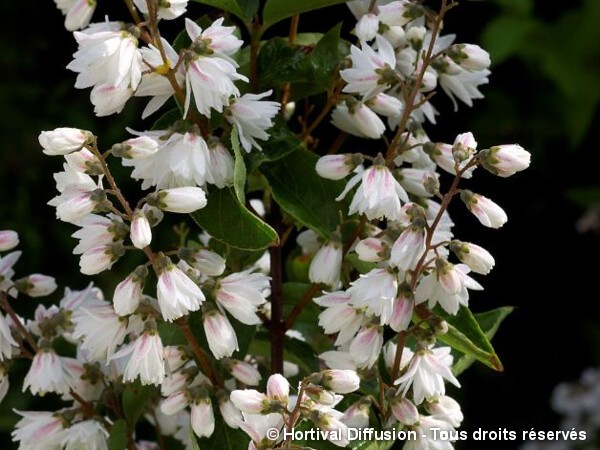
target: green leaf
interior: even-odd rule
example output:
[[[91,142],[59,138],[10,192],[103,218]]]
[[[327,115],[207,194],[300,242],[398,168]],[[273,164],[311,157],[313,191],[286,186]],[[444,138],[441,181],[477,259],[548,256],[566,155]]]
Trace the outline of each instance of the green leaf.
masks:
[[[123,450],[127,448],[128,439],[127,432],[127,424],[125,420],[117,420],[112,426],[110,430],[110,434],[107,443],[108,450]]]
[[[138,379],[133,383],[126,384],[123,392],[122,399],[123,413],[129,424],[133,426],[144,411],[148,403],[153,397],[156,391],[155,386],[142,386]]]
[[[358,255],[355,253],[350,253],[345,256],[345,259],[361,274],[367,273],[377,267],[377,263],[363,261],[359,259]]]
[[[255,15],[258,10],[259,2],[258,0],[195,0],[196,2],[212,6],[231,13],[247,21],[248,21]]]
[[[475,314],[474,317],[479,324],[487,339],[491,340],[496,333],[500,325],[503,321],[514,309],[513,307],[502,307],[482,313]],[[453,370],[454,374],[457,376],[469,367],[475,360],[474,356],[464,355],[454,363]]]
[[[481,362],[492,369],[499,371],[503,371],[503,367],[488,338],[484,333],[469,308],[462,306],[455,316],[448,314],[439,308],[435,312],[448,322],[449,328],[447,333],[438,337],[438,339],[455,349]]]
[[[278,244],[279,238],[275,230],[266,223],[252,213],[240,202],[231,188],[218,189],[213,186],[209,186],[207,194],[208,200],[207,206],[191,214],[196,223],[209,233],[212,237],[233,247],[245,250],[257,250]]]
[[[309,56],[303,51],[301,46],[296,44],[291,44],[288,40],[281,37],[274,37],[266,42],[261,49],[257,60],[258,72],[260,76],[259,82],[261,90],[277,87],[282,87],[287,83],[299,82],[311,77],[312,73],[312,69]]]
[[[501,16],[489,22],[483,33],[482,40],[484,46],[490,54],[494,65],[497,65],[520,51],[523,44],[531,33],[538,25],[535,20],[527,17]],[[506,32],[510,29],[510,33]]]
[[[299,223],[312,229],[327,239],[339,224],[339,211],[345,212],[346,208],[345,204],[336,201],[335,197],[341,193],[344,187],[344,182],[324,179],[317,174],[314,168],[319,157],[307,150],[299,149],[277,161],[263,165],[262,170],[269,182],[273,197],[281,207]]]
[[[186,345],[187,341],[177,325],[173,323],[163,322],[158,323],[158,329],[163,345]]]
[[[311,61],[313,68],[313,75],[317,84],[318,84],[325,90],[331,89],[334,78],[338,73],[341,61],[345,59],[349,53],[350,44],[340,38],[341,28],[342,24],[340,23],[327,32],[318,42],[311,54]]]
[[[223,420],[221,414],[215,414],[215,428],[213,434],[208,438],[198,438],[192,433],[191,439],[194,450],[238,450],[247,448],[249,440],[248,436],[244,432],[239,429],[233,429],[227,426]]]
[[[284,339],[284,359],[299,366],[306,374],[309,374],[318,371],[318,359],[315,352],[308,343],[290,337],[286,335]],[[269,360],[271,347],[269,335],[265,332],[257,332],[249,348],[248,353],[254,355],[261,356]]]
[[[237,197],[241,204],[245,204],[245,191],[247,172],[243,156],[240,150],[240,143],[237,128],[233,126],[231,134],[231,142],[235,157],[234,172],[234,189]]]
[[[322,8],[346,2],[348,0],[268,0],[263,11],[263,21],[265,29],[282,20],[297,14]]]
[[[258,168],[263,162],[276,161],[286,156],[296,150],[303,147],[303,143],[288,127],[285,121],[281,115],[277,115],[273,121],[273,125],[268,131],[270,136],[268,141],[261,143],[262,151],[258,151],[254,150],[250,153],[246,153],[245,158],[247,171],[252,172]]]
[[[567,197],[572,201],[578,205],[582,207],[587,208],[593,206],[600,205],[600,187],[592,186],[593,187],[574,188],[567,191]]]

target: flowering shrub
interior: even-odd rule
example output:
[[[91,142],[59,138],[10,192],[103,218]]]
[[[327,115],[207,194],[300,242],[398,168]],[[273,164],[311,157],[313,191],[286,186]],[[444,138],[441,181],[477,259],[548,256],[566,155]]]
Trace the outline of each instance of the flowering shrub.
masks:
[[[185,30],[169,41],[160,33],[162,23],[185,15],[188,1],[126,0],[132,23],[104,20],[93,23],[95,0],[56,1],[79,47],[67,68],[77,74],[74,87],[88,90],[97,117],[120,113],[132,97],[149,97],[141,118],[164,113],[149,130],[134,131],[122,142],[106,144],[92,131],[63,126],[40,134],[39,141],[45,155],[64,158],[63,171],[54,174],[58,194],[48,202],[73,231],[82,274],[94,275],[121,265],[139,265],[105,293],[92,284],[81,290],[66,289],[57,305],[37,307],[33,319],[22,319],[13,308],[16,295],[46,296],[58,289],[53,278],[38,274],[18,278],[13,269],[22,253],[13,250],[0,258],[0,324],[1,398],[7,393],[11,361],[18,358],[32,362],[22,387],[33,395],[57,395],[65,406],[57,411],[22,411],[12,438],[24,449],[308,448],[289,431],[316,428],[326,433],[318,448],[345,447],[375,448],[350,436],[349,429],[403,430],[417,432],[403,443],[405,449],[452,448],[452,442],[435,440],[431,428],[454,432],[463,419],[459,404],[446,394],[446,382],[460,387],[457,376],[476,360],[498,371],[503,367],[489,340],[511,308],[471,314],[468,292],[484,288],[474,277],[491,272],[495,258],[480,245],[455,239],[448,206],[457,197],[484,227],[499,228],[508,220],[505,211],[490,199],[460,186],[480,168],[503,178],[529,167],[530,154],[515,143],[480,148],[471,132],[458,134],[452,143],[432,142],[426,133],[438,116],[433,97],[439,86],[456,106],[483,97],[478,87],[488,82],[490,56],[477,45],[454,43],[455,35],[441,35],[443,19],[457,4],[444,0],[436,11],[417,1],[354,1],[347,3],[357,20],[352,36],[342,37],[340,25],[323,34],[297,32],[302,13],[341,1],[233,0],[200,1],[227,14],[180,19]],[[139,184],[139,192],[125,191],[113,168],[120,163]],[[291,18],[289,36],[263,39],[264,32],[277,22]],[[19,244],[16,231],[0,231],[0,251],[9,252]],[[328,119],[338,132],[331,143],[318,135]],[[396,441],[388,439],[377,448],[390,448]],[[167,243],[159,238],[174,229]]]

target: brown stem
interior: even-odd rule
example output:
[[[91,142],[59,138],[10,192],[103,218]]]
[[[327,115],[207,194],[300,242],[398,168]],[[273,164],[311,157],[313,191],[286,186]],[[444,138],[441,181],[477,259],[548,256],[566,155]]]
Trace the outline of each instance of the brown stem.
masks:
[[[70,389],[69,393],[74,400],[81,405],[81,408],[87,416],[95,418],[101,422],[107,429],[110,429],[111,425],[103,416],[96,411],[92,403],[89,402],[84,399],[78,394],[74,391]]]
[[[297,33],[298,29],[300,14],[295,14],[291,19],[288,42],[293,45],[297,37]],[[291,83],[286,83],[283,89],[281,97],[281,111],[284,111],[285,107],[288,102],[291,91]]]
[[[391,163],[395,156],[395,151],[400,141],[402,134],[405,130],[410,116],[415,109],[422,105],[420,101],[418,105],[414,105],[416,97],[420,91],[420,86],[426,71],[431,62],[436,39],[444,17],[446,13],[450,8],[446,0],[442,0],[440,11],[433,24],[432,35],[428,48],[425,55],[422,59],[422,64],[421,69],[418,73],[415,81],[409,94],[404,96],[404,100],[405,106],[395,135],[386,152],[386,162]]]
[[[178,324],[186,339],[190,345],[202,372],[208,377],[214,386],[222,387],[223,385],[222,381],[218,378],[211,365],[209,360],[204,351],[196,339],[188,323],[183,319],[179,319],[176,323]]]
[[[393,365],[392,372],[392,383],[397,379],[400,369],[400,365],[404,347],[406,335],[406,331],[399,331],[397,339],[397,346]]]
[[[292,328],[296,320],[303,310],[310,302],[318,291],[323,287],[320,283],[316,283],[311,285],[303,295],[300,301],[295,305],[293,309],[290,313],[285,321],[285,328],[290,329]]]
[[[286,431],[291,432],[294,428],[296,423],[300,417],[301,410],[304,393],[305,389],[304,382],[301,382],[295,406],[289,416],[289,420],[286,423]],[[286,443],[287,445],[291,439],[290,433],[288,436]]]
[[[37,353],[39,349],[35,340],[31,334],[23,324],[9,303],[7,294],[3,292],[0,292],[0,306],[5,310],[20,333],[23,337],[28,342],[31,347],[33,351]]]

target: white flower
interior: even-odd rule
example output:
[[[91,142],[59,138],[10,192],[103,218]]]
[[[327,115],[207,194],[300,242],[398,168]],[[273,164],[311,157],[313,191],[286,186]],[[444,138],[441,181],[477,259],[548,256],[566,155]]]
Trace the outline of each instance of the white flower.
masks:
[[[471,191],[463,190],[461,193],[461,198],[471,212],[475,215],[482,225],[492,228],[499,228],[503,226],[509,218],[501,207],[488,198],[481,195],[472,193]]]
[[[235,390],[230,393],[230,398],[235,407],[245,413],[260,414],[269,410],[270,400],[267,395],[264,394],[252,389],[245,389],[243,390]]]
[[[69,387],[66,379],[61,357],[57,355],[53,349],[41,349],[34,357],[30,368],[24,379],[22,391],[29,389],[33,395],[43,395],[49,392],[54,392],[60,394],[64,394],[69,392]]]
[[[430,197],[434,194],[426,190],[424,183],[429,177],[438,178],[440,177],[437,173],[426,170],[411,168],[404,168],[396,170],[397,177],[400,183],[407,192],[414,194],[420,197]]]
[[[141,249],[145,248],[146,246],[150,245],[152,238],[152,233],[150,224],[144,212],[140,210],[136,210],[134,213],[133,219],[131,223],[131,231],[130,235],[132,242],[136,248]]]
[[[406,330],[411,322],[415,304],[414,296],[409,293],[401,292],[402,293],[394,300],[393,309],[389,324],[394,331]],[[402,291],[402,288],[399,289]]]
[[[470,72],[481,71],[488,68],[490,66],[491,62],[489,53],[477,45],[471,44],[455,44],[447,49],[447,54],[454,62]]]
[[[351,297],[350,304],[358,309],[365,308],[367,316],[378,316],[381,325],[389,323],[392,312],[393,302],[397,294],[398,286],[398,280],[396,275],[391,272],[386,268],[375,268],[366,274],[362,274],[359,278],[351,283],[351,287],[346,291]]]
[[[530,166],[531,154],[516,143],[511,145],[501,145],[492,147],[488,150],[482,151],[479,156],[483,166],[492,173],[502,177],[507,177],[512,175],[517,172],[524,170]]]
[[[95,107],[95,111],[98,116],[103,116],[121,111],[125,103],[136,89],[141,79],[142,67],[142,56],[138,48],[138,41],[133,35],[126,31],[121,30],[121,24],[110,22],[100,27],[91,27],[82,32],[75,32],[74,35],[79,45],[79,49],[74,55],[74,59],[66,68],[78,73],[75,87],[81,89],[94,86],[91,95],[91,100]]]
[[[208,155],[206,173],[206,181],[211,184],[213,184],[220,189],[233,184],[234,174],[234,158],[224,145],[220,141],[219,139],[213,137],[208,139]]]
[[[369,369],[374,365],[380,353],[383,342],[383,328],[375,325],[370,325],[362,329],[352,341],[349,348],[349,352],[353,361],[358,368]]]
[[[416,228],[411,226],[405,229],[400,235],[392,247],[390,261],[390,265],[396,267],[404,272],[415,268],[419,260],[425,251],[425,232],[423,228]]]
[[[262,148],[255,140],[268,140],[269,134],[265,131],[273,126],[272,119],[279,112],[280,104],[274,101],[263,101],[262,99],[271,95],[273,90],[269,90],[260,94],[245,94],[238,98],[233,99],[226,111],[224,115],[227,121],[236,127],[240,141],[246,152],[250,152],[252,147],[262,150]]]
[[[355,104],[349,107],[345,101],[337,105],[331,115],[332,124],[341,130],[353,135],[364,138],[375,139],[379,139],[385,131],[385,125],[382,121],[369,107],[362,103]]]
[[[226,424],[231,428],[235,429],[239,428],[239,424],[243,419],[242,413],[233,403],[227,394],[219,398],[219,409],[222,417]]]
[[[191,400],[190,395],[186,390],[180,390],[168,396],[168,398],[162,401],[160,405],[160,409],[162,413],[168,416],[175,415],[181,411],[190,404]],[[165,391],[164,393],[161,385],[161,393],[165,396]]]
[[[93,286],[91,282],[85,289],[78,291],[73,290],[67,287],[65,290],[64,295],[59,304],[60,308],[73,312],[79,308],[89,305],[94,305],[103,300],[103,294],[98,288]]]
[[[107,363],[116,350],[117,346],[121,344],[125,337],[127,329],[127,321],[118,316],[113,310],[110,304],[106,302],[99,302],[94,305],[86,305],[74,311],[72,319],[75,329],[73,333],[73,338],[81,341],[81,349],[85,352],[87,361]]]
[[[66,379],[70,389],[78,394],[82,398],[87,401],[96,401],[100,399],[104,391],[105,387],[100,378],[89,377],[89,365],[77,359],[73,358],[63,357],[62,360]],[[62,400],[73,400],[71,393],[70,391],[62,396]]]
[[[188,0],[170,0],[166,2],[156,2],[157,10],[157,15],[158,19],[172,20],[184,14],[186,11]],[[146,16],[148,14],[148,10],[146,0],[134,0],[134,3],[139,10]]]
[[[345,424],[350,428],[358,428],[360,429],[368,427],[369,421],[371,402],[364,397],[358,401],[354,403],[344,411],[344,414],[341,420]]]
[[[57,128],[51,131],[42,131],[37,139],[43,148],[43,153],[53,156],[64,155],[80,150],[93,136],[89,131],[73,128]]]
[[[236,27],[232,26],[228,27],[222,26],[224,18],[220,18],[214,22],[207,28],[203,31],[201,27],[191,20],[186,17],[185,24],[186,30],[192,42],[192,50],[195,44],[200,44],[207,47],[212,52],[221,56],[234,54],[243,45],[243,41],[237,38],[235,34]]]
[[[260,319],[256,314],[257,309],[266,302],[265,295],[266,291],[269,287],[269,278],[262,274],[246,271],[230,274],[219,281],[214,294],[218,303],[224,308],[234,317],[241,322],[248,325],[255,325],[261,323]]]
[[[321,297],[314,298],[313,301],[317,304],[327,309],[319,314],[319,326],[323,328],[325,334],[330,334],[339,333],[335,342],[336,346],[345,344],[351,340],[357,333],[362,323],[363,314],[358,312],[354,307],[349,304],[351,299],[350,295],[342,291],[328,293]]]
[[[61,444],[64,436],[63,419],[57,412],[37,411],[22,411],[16,410],[14,411],[22,417],[16,425],[14,430],[11,434],[13,441],[19,442],[19,448],[23,450],[62,450]]]
[[[15,283],[18,290],[31,297],[40,297],[49,295],[55,291],[57,287],[56,280],[52,277],[40,274],[31,274],[29,276],[16,281]]]
[[[413,10],[413,4],[407,0],[397,0],[399,1],[394,1],[386,5],[378,5],[379,12],[378,17],[381,22],[389,26],[403,26],[415,18],[416,11]]]
[[[458,241],[452,241],[450,244],[450,248],[462,262],[468,265],[473,272],[485,275],[489,273],[496,263],[492,255],[485,249],[475,244]]]
[[[279,401],[283,403],[283,404],[287,404],[289,400],[289,395],[290,387],[289,383],[285,377],[280,374],[276,373],[271,375],[267,381],[266,391],[267,395],[270,399]]]
[[[401,205],[401,201],[408,202],[408,196],[406,192],[394,177],[389,169],[384,164],[376,164],[363,171],[361,166],[354,177],[349,180],[344,190],[335,200],[339,201],[344,198],[349,191],[360,182],[360,185],[355,193],[349,209],[349,214],[357,213],[366,215],[369,220],[379,219],[398,220],[400,216]]]
[[[260,373],[257,368],[253,365],[242,361],[232,360],[230,365],[229,370],[232,376],[244,384],[250,386],[254,386],[258,385],[262,377]]]
[[[143,283],[148,270],[143,266],[139,267],[116,286],[113,296],[113,307],[115,312],[120,316],[125,316],[134,313],[137,309],[142,298]]]
[[[214,431],[215,425],[215,420],[211,401],[209,397],[203,397],[193,401],[191,408],[191,425],[194,432],[198,437],[210,437]]]
[[[10,329],[10,325],[8,319],[4,315],[0,313],[0,362],[11,358],[13,353],[13,349],[20,347],[13,337]]]
[[[224,357],[230,357],[235,351],[239,349],[236,333],[229,321],[225,316],[216,309],[203,314],[203,326],[208,343],[210,349],[216,359],[220,359]]]
[[[103,245],[97,246],[85,251],[80,258],[80,271],[84,274],[89,275],[93,275],[109,269],[125,252],[121,241],[113,244]]]
[[[460,388],[460,384],[453,374],[451,370],[453,358],[450,352],[450,347],[441,347],[429,349],[421,349],[414,354],[405,373],[393,383],[399,385],[398,392],[405,396],[407,392],[412,386],[413,392],[413,397],[415,404],[420,405],[424,400],[446,394],[444,379]]]
[[[226,266],[225,259],[218,254],[210,250],[204,249],[197,249],[199,250],[189,251],[184,258],[188,263],[205,275],[213,277],[221,275],[225,270]]]
[[[340,281],[340,276],[343,257],[343,249],[341,243],[336,241],[330,241],[319,249],[312,259],[309,269],[309,278],[312,283],[322,283],[333,288],[337,288]]]
[[[388,245],[384,240],[377,238],[369,237],[358,242],[353,250],[357,253],[359,259],[366,262],[379,262],[383,260],[388,247]]]
[[[248,450],[257,450],[263,448],[273,447],[277,440],[273,439],[272,428],[279,432],[283,426],[283,417],[280,413],[262,414],[255,414],[243,412],[243,419],[238,422],[239,428],[245,432],[252,440],[248,447]]]
[[[71,31],[84,28],[88,25],[97,5],[96,0],[55,0],[56,5],[66,17],[64,23],[66,30]]]
[[[8,374],[6,373],[6,369],[2,368],[0,368],[0,402],[1,404],[4,399],[9,389],[10,385]]]
[[[73,250],[73,254],[81,254],[93,248],[101,246],[105,246],[120,240],[126,236],[128,229],[120,217],[111,215],[110,218],[94,214],[89,214],[82,219],[77,221],[77,225],[81,227],[79,230],[72,234],[72,237],[79,239],[79,243]]]
[[[393,131],[398,124],[404,108],[404,104],[398,99],[390,95],[383,93],[379,93],[366,102],[365,104],[378,114],[388,117],[388,124]]]
[[[177,132],[171,133],[165,130],[145,132],[141,136],[152,139],[158,144],[158,151],[142,159],[123,159],[122,164],[128,167],[133,167],[132,178],[143,180],[141,188],[146,189],[152,186],[160,188],[171,188],[185,186],[204,185],[208,180],[208,170],[210,159],[208,146],[204,138],[192,130],[183,134]]]
[[[163,267],[158,277],[157,292],[157,297],[160,310],[164,319],[170,322],[183,316],[190,312],[199,310],[202,303],[206,298],[200,289],[183,271],[173,264],[169,258],[165,257],[162,263]]]
[[[403,396],[399,396],[394,398],[390,403],[391,409],[394,416],[400,423],[410,426],[418,422],[419,418],[419,414],[417,409],[413,402],[407,398]]]
[[[161,339],[158,333],[152,330],[147,330],[136,339],[133,344],[130,344],[113,355],[111,359],[117,359],[130,354],[131,355],[126,365],[123,376],[124,382],[132,382],[139,376],[140,380],[143,385],[152,384],[159,386],[163,381],[165,377],[165,367],[163,353],[163,347]]]
[[[323,380],[323,386],[339,394],[347,394],[356,391],[360,386],[360,379],[356,371],[350,370],[327,370],[322,372]]]
[[[118,153],[122,153],[123,158],[136,159],[142,159],[154,155],[158,150],[159,146],[157,141],[149,136],[141,135],[137,137],[129,139],[120,144],[113,145],[113,153],[116,156],[122,156]]]
[[[469,106],[473,105],[472,99],[478,99],[483,98],[483,94],[479,91],[478,87],[489,82],[488,76],[491,72],[487,69],[479,71],[472,72],[459,68],[458,73],[439,73],[439,83],[444,91],[450,98],[454,105],[454,110],[458,111],[458,105],[455,98],[456,97]]]
[[[348,84],[343,88],[343,92],[360,94],[366,100],[389,88],[390,86],[389,78],[396,77],[394,70],[396,63],[396,59],[394,50],[390,44],[384,37],[377,35],[376,38],[377,52],[364,41],[361,45],[361,49],[355,46],[351,46],[351,53],[352,67],[339,72],[341,76]]]
[[[420,416],[418,421],[413,428],[416,434],[416,439],[412,440],[407,440],[402,450],[454,450],[452,443],[453,440],[444,440],[440,439],[440,433],[443,432],[451,433],[455,429],[445,421],[437,419],[431,416]]]
[[[458,312],[460,305],[468,306],[469,295],[467,289],[482,290],[483,288],[480,284],[467,275],[470,270],[465,264],[452,265],[439,259],[436,262],[436,269],[422,279],[416,289],[415,295],[416,305],[428,301],[429,308],[431,309],[438,303],[447,312],[454,315]]]
[[[464,417],[459,403],[450,397],[444,395],[436,398],[429,399],[425,406],[427,410],[435,419],[442,420],[454,427],[459,427]]]
[[[16,247],[19,243],[19,236],[15,231],[11,230],[0,230],[0,252],[10,250]]]
[[[379,20],[376,15],[372,13],[369,13],[362,16],[359,20],[354,31],[361,42],[363,41],[367,42],[373,40],[376,36],[378,32],[379,26]]]
[[[12,278],[15,272],[14,273],[13,267],[20,257],[22,253],[21,251],[14,251],[0,258],[0,292],[7,292],[12,295],[15,294],[16,296],[16,292],[12,286],[13,285]]]
[[[441,143],[426,145],[425,147],[431,158],[437,165],[447,172],[454,175],[456,174],[455,166],[456,166],[455,160],[453,154],[453,146],[449,144]],[[471,178],[476,166],[473,166],[463,172],[461,176],[462,178],[467,179]],[[459,170],[463,170],[470,160],[470,158],[461,162],[458,166]]]
[[[205,191],[198,187],[180,187],[176,188],[165,189],[158,192],[159,202],[158,206],[163,210],[178,213],[191,213],[206,206],[207,201]]]
[[[65,450],[77,450],[81,449],[90,450],[107,450],[107,439],[109,435],[108,431],[96,420],[86,420],[75,424],[65,430],[63,440],[61,444]]]

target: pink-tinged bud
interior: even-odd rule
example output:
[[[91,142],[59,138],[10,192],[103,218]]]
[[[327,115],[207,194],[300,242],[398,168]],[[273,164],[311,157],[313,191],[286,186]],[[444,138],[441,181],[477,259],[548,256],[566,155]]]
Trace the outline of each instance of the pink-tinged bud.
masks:
[[[225,259],[216,253],[212,251],[204,249],[195,250],[185,249],[181,249],[179,255],[180,257],[205,275],[213,277],[221,275],[225,270],[226,266]]]
[[[235,407],[244,412],[254,414],[260,414],[268,412],[270,409],[270,400],[266,395],[254,390],[246,389],[244,390],[235,390],[230,393],[230,398]]]
[[[388,248],[387,244],[382,240],[378,238],[370,237],[358,242],[355,247],[355,251],[357,254],[360,260],[367,262],[379,262],[383,260],[386,252]]]
[[[464,417],[459,403],[450,397],[443,395],[435,399],[429,400],[425,403],[425,407],[428,412],[437,419],[445,421],[454,427],[459,427]]]
[[[343,257],[343,252],[342,243],[335,241],[330,241],[319,249],[312,260],[309,269],[309,278],[312,283],[322,283],[337,289],[339,283],[341,268]]]
[[[84,28],[88,25],[97,5],[96,0],[75,0],[66,11],[62,8],[63,13],[66,13],[64,25],[66,30],[73,31]]]
[[[107,201],[105,192],[101,189],[97,189],[91,190],[89,186],[83,185],[76,184],[67,186],[59,197],[55,197],[49,204],[56,206],[57,217],[63,221],[73,223],[94,211],[98,205],[103,204]]]
[[[349,352],[353,361],[358,368],[369,368],[374,365],[379,355],[383,342],[383,334],[382,327],[372,325],[362,329],[352,341],[349,348]]]
[[[484,168],[492,173],[501,177],[507,177],[512,175],[517,172],[524,170],[530,166],[531,154],[516,143],[512,145],[505,145],[495,146],[481,152],[480,159]]]
[[[158,278],[157,291],[157,297],[159,306],[164,319],[167,321],[173,321],[187,314],[191,311],[198,311],[205,299],[204,295],[195,282],[191,279],[180,269],[171,262],[170,258],[163,256],[160,262],[162,269]]]
[[[371,406],[371,402],[366,396],[360,400],[356,402],[346,409],[343,416],[341,420],[345,424],[350,428],[364,428],[368,427],[369,421],[369,415]]]
[[[466,70],[471,71],[478,71],[486,69],[490,66],[491,62],[489,53],[477,45],[469,44],[455,44],[448,49],[447,52],[448,56],[456,63]]]
[[[492,255],[485,249],[475,244],[458,241],[452,241],[450,244],[450,248],[461,261],[469,266],[471,270],[477,273],[485,275],[489,273],[496,263]]]
[[[367,105],[374,111],[378,114],[388,117],[399,117],[403,110],[403,105],[401,101],[394,97],[384,93],[379,93],[374,97],[367,101]],[[392,129],[396,128],[394,126]]]
[[[158,192],[158,207],[163,210],[176,213],[190,213],[202,208],[207,204],[206,194],[200,187],[179,187],[177,188],[165,189]]]
[[[394,266],[404,272],[414,268],[421,257],[425,250],[425,236],[424,229],[409,227],[404,230],[394,244],[391,252],[390,265]]]
[[[16,247],[19,243],[19,236],[15,231],[11,230],[0,230],[0,251],[7,251],[12,249]]]
[[[449,294],[458,294],[461,290],[463,286],[462,280],[460,275],[455,268],[453,264],[449,263],[443,258],[438,258],[436,261],[436,268],[438,280],[443,289]]]
[[[134,217],[131,223],[130,234],[131,239],[134,246],[139,249],[143,249],[151,243],[152,237],[152,233],[150,224],[144,213],[140,210],[136,210],[134,213]]]
[[[87,275],[94,275],[110,268],[114,263],[119,258],[125,253],[123,246],[120,242],[116,242],[115,244],[103,245],[89,249],[82,254],[80,260],[80,272]]]
[[[312,384],[305,385],[305,393],[312,401],[321,405],[328,406],[334,406],[339,400],[333,392],[327,390],[320,386]]]
[[[395,418],[403,424],[409,426],[415,424],[419,419],[419,415],[418,411],[416,407],[410,400],[405,397],[400,398],[396,398],[391,402],[391,406],[392,412]]]
[[[360,386],[360,379],[355,370],[327,370],[322,372],[323,378],[323,386],[339,394],[347,394],[356,391]]]
[[[461,192],[461,198],[469,210],[475,215],[482,225],[492,228],[500,228],[507,222],[508,218],[503,209],[498,205],[486,197],[485,197],[466,190]]]
[[[399,0],[383,5],[378,5],[379,13],[378,17],[381,22],[389,26],[403,26],[414,19],[422,15],[422,10],[415,7],[409,0]]]
[[[182,391],[190,384],[190,380],[193,376],[187,371],[179,371],[175,373],[171,373],[166,377],[161,385],[161,395],[164,397],[168,397],[172,396],[178,392]]]
[[[116,144],[113,148],[113,153],[115,148],[117,148],[117,156],[122,156],[129,159],[143,159],[153,155],[158,151],[158,145],[157,141],[147,136],[138,136],[140,137],[133,138],[126,141],[121,144]]]
[[[376,15],[371,13],[367,13],[360,18],[356,26],[355,31],[357,36],[361,42],[366,42],[374,39],[377,34],[379,27],[379,20]]]
[[[425,183],[435,183],[440,176],[434,172],[432,172],[420,169],[408,168],[402,168],[395,172],[396,177],[405,190],[420,197],[430,197],[436,192],[432,192]],[[437,182],[437,189],[439,189],[439,182]],[[429,181],[430,177],[433,181]]]
[[[289,393],[289,383],[283,375],[279,374],[274,374],[269,377],[267,384],[267,394],[269,398],[280,401],[284,403],[288,403]]]
[[[90,141],[93,135],[88,131],[72,128],[58,128],[51,131],[43,131],[38,138],[40,145],[44,148],[43,152],[47,155],[55,156],[60,155],[65,155],[80,150],[86,143]]]
[[[239,349],[237,338],[235,331],[227,318],[217,310],[213,309],[203,315],[203,326],[209,347],[215,358],[220,359],[224,357],[230,357],[235,351]]]
[[[209,397],[203,397],[198,399],[197,399],[192,403],[191,410],[191,425],[194,432],[198,437],[210,437],[214,431],[215,425],[215,419],[211,401]]]
[[[317,161],[316,168],[317,173],[322,177],[327,179],[336,180],[342,179],[351,173],[355,169],[357,165],[361,164],[363,159],[362,155],[358,154],[341,154],[339,155],[327,155],[323,156]]]
[[[182,390],[170,396],[161,403],[160,408],[162,413],[169,416],[177,414],[190,404],[191,399],[189,394],[186,390]]]
[[[377,116],[377,114],[364,104],[353,105],[350,109],[346,103],[341,103],[336,106],[331,116],[333,125],[341,130],[358,137],[373,139],[379,139],[386,129],[384,122]]]
[[[422,26],[414,26],[406,31],[406,40],[414,50],[418,51],[422,49],[424,39],[427,32],[426,28]]]
[[[93,175],[99,175],[103,173],[102,168],[98,159],[92,152],[84,148],[80,150],[64,156],[70,168],[74,169],[77,172]]]
[[[116,286],[113,298],[113,306],[116,314],[120,316],[125,316],[134,313],[137,309],[141,300],[144,281],[148,273],[146,266],[139,266],[137,269]]]
[[[174,346],[165,346],[164,349],[164,356],[167,366],[169,372],[174,372],[183,366],[189,359],[182,347]]]
[[[49,295],[55,291],[57,287],[56,280],[52,277],[41,274],[32,274],[27,277],[15,281],[15,288],[19,291],[31,297],[40,297]]]
[[[244,384],[250,386],[254,386],[258,385],[262,377],[259,371],[252,365],[248,363],[241,361],[236,360],[231,362],[230,372],[233,377]]]
[[[390,327],[397,332],[408,329],[411,322],[415,304],[414,296],[409,292],[403,292],[402,287],[400,289],[400,295],[395,299],[391,318],[390,319]]]
[[[472,133],[468,132],[457,135],[457,136],[452,147],[452,155],[454,160],[460,165],[461,163],[469,161],[475,152],[478,145]]]

